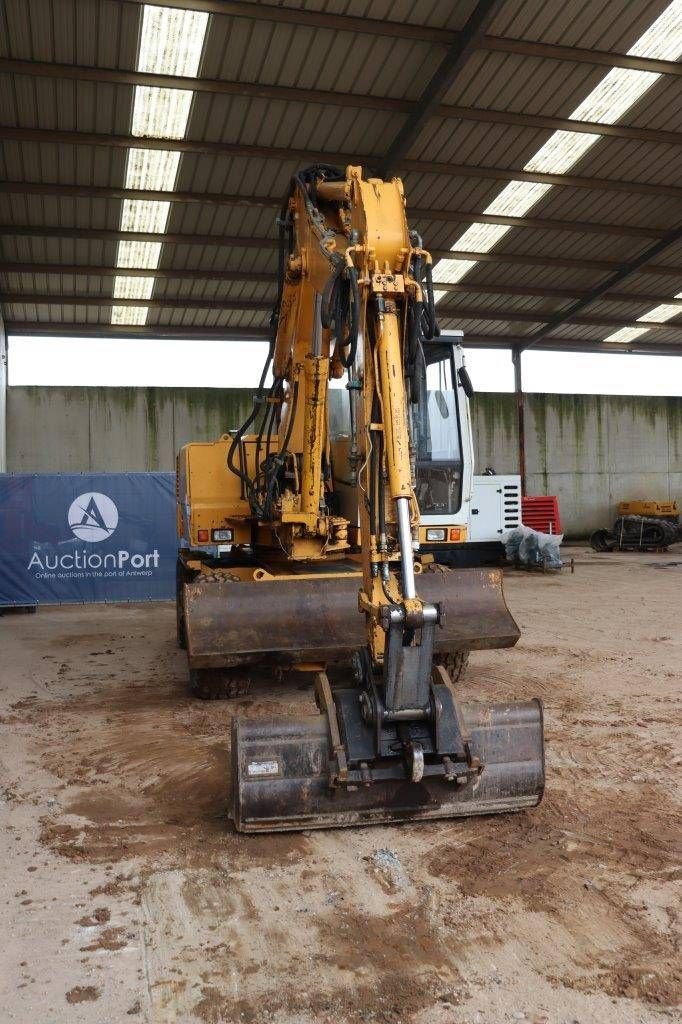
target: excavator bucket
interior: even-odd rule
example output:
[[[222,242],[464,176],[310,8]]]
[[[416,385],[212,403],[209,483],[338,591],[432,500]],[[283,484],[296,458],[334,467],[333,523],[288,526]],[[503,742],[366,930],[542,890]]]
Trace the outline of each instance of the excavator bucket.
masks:
[[[419,782],[396,779],[377,780],[366,786],[330,786],[330,771],[334,765],[327,715],[296,719],[234,720],[232,733],[233,811],[235,829],[244,832],[265,832],[337,827],[490,814],[519,810],[537,805],[543,795],[544,781],[543,715],[540,700],[493,704],[463,703],[460,708],[470,739],[471,753],[484,765],[480,774],[461,785],[440,777],[425,777]]]
[[[266,660],[292,665],[299,661],[344,661],[366,644],[366,618],[358,611],[358,595],[361,584],[361,576],[355,570],[342,576],[316,578],[292,576],[254,581],[199,579],[185,585],[184,602],[188,656],[190,668],[216,668]],[[424,602],[441,605],[443,625],[436,630],[434,649],[437,654],[466,649],[501,648],[515,645],[520,633],[504,599],[501,569],[443,569],[437,566],[419,576],[419,595]]]

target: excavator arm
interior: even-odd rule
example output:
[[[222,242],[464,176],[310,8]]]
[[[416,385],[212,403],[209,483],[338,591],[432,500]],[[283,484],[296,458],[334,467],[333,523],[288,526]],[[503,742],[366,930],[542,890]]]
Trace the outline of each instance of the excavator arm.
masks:
[[[272,453],[268,434],[263,472],[249,491],[261,529],[270,530],[287,559],[322,560],[348,546],[348,522],[331,512],[325,482],[331,477],[326,406],[329,381],[346,373],[353,411],[353,471],[358,494],[361,575],[357,614],[365,618],[365,641],[355,652],[352,680],[332,685],[323,665],[318,666],[314,688],[320,716],[278,721],[234,720],[232,742],[235,826],[245,831],[322,827],[411,818],[445,817],[517,809],[538,803],[544,784],[542,713],[539,701],[490,705],[461,704],[443,666],[433,660],[437,639],[446,629],[449,590],[437,573],[423,573],[415,554],[419,510],[414,491],[415,455],[409,429],[409,406],[420,398],[415,383],[424,346],[437,332],[430,271],[431,258],[407,227],[402,182],[363,178],[360,167],[348,167],[344,176],[328,168],[313,168],[296,176],[280,224],[290,241],[274,321],[272,400],[276,408],[277,432]]]

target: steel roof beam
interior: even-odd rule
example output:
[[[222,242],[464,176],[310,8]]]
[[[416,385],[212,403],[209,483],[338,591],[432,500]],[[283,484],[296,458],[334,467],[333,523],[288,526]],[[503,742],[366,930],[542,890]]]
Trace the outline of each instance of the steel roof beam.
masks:
[[[543,340],[553,331],[564,324],[573,320],[576,314],[580,313],[595,301],[601,298],[616,286],[635,274],[652,271],[651,261],[661,255],[682,241],[682,229],[676,229],[668,234],[667,238],[659,241],[633,260],[619,264],[607,279],[589,291],[586,296],[578,300],[566,309],[547,318],[541,327],[531,332],[529,339],[521,346],[522,350],[536,346],[539,340]],[[648,330],[651,325],[646,321],[641,326]],[[660,272],[660,268],[656,268],[656,272]]]
[[[246,196],[230,194],[162,191],[156,190],[128,189],[114,186],[73,185],[57,183],[4,181],[0,183],[0,194],[52,195],[68,198],[90,198],[106,200],[142,199],[167,202],[280,209],[282,198],[266,196]],[[645,239],[666,237],[667,231],[663,229],[586,221],[552,220],[534,217],[515,217],[480,214],[476,212],[427,208],[407,208],[411,220],[464,223],[487,223],[542,230],[601,234]]]
[[[61,264],[0,262],[0,274],[110,277],[123,276],[157,278],[165,280],[248,282],[276,284],[277,274],[268,272],[207,270],[190,268],[180,269],[161,268],[155,269],[142,269],[84,264]],[[565,300],[578,299],[588,296],[585,290],[479,283],[473,281],[468,284],[437,283],[438,289],[453,294],[477,294]],[[605,301],[643,305],[664,303],[682,308],[682,299],[674,299],[663,293],[649,293],[607,292],[604,296]]]
[[[140,0],[129,0],[139,4],[150,3],[162,6],[198,10],[219,15],[288,24],[298,27],[304,26],[393,38],[403,38],[448,46],[456,41],[459,33],[452,30],[397,21],[334,14],[324,11],[316,11],[249,2],[242,0]],[[663,74],[682,75],[682,65],[672,61],[659,60],[603,51],[485,35],[481,41],[480,49],[565,61],[626,68]]]
[[[233,311],[259,311],[268,312],[272,307],[272,299],[231,299],[213,296],[197,298],[170,297],[162,296],[148,299],[128,298],[118,298],[110,295],[88,294],[65,295],[57,293],[4,293],[0,299],[3,304],[19,304],[65,306],[69,305],[110,307],[190,309],[215,309]],[[461,307],[450,307],[441,305],[438,310],[440,319],[475,320],[496,322],[543,323],[547,320],[547,314],[542,312]],[[571,316],[566,322],[583,326],[604,326],[618,328],[636,326],[633,320],[606,316],[587,317]],[[670,329],[670,322],[646,322],[647,329]]]
[[[664,75],[682,76],[682,65],[678,62],[635,56],[627,54],[525,40],[501,37],[485,36],[482,49],[493,51],[551,60],[591,64],[611,68],[618,67]]]
[[[456,78],[480,43],[485,31],[502,4],[504,0],[478,0],[458,37],[449,47],[406,120],[394,138],[378,165],[379,176],[383,179],[389,179],[406,156],[423,129],[425,123],[434,113]]]
[[[338,162],[342,164],[357,163],[376,168],[382,159],[378,156],[268,147],[182,139],[163,139],[111,134],[0,126],[0,140],[48,144],[103,146],[127,149],[134,148],[167,150],[228,157],[251,157],[296,162]],[[400,160],[402,171],[458,177],[511,181],[527,181],[562,186],[621,192],[682,200],[682,188],[678,186],[568,175],[530,172],[514,169],[442,163],[431,160]]]
[[[12,293],[3,293],[0,297],[1,304],[19,304],[65,306],[69,305],[106,307],[117,306],[135,308],[157,308],[207,310],[215,309],[231,311],[242,311],[246,312],[257,311],[270,312],[274,300],[229,299],[210,297],[200,299],[155,297],[150,299],[118,298],[110,295],[94,294],[71,295],[53,294]]]
[[[0,274],[40,274],[65,276],[142,277],[172,280],[276,283],[277,279],[276,273],[244,271],[189,269],[166,269],[162,268],[144,269],[84,264],[58,264],[2,262],[0,266]]]
[[[394,98],[244,82],[170,76],[134,71],[0,58],[0,72],[113,84],[154,86],[250,98],[330,105],[347,108],[380,110],[391,113],[413,113],[417,107],[415,103]],[[682,145],[682,133],[615,124],[608,124],[510,111],[437,104],[429,113],[437,117],[552,131],[559,130],[580,133],[587,133],[655,144]]]
[[[269,338],[271,333],[267,327],[196,327],[191,329],[158,324],[151,324],[138,327],[91,323],[47,323],[39,321],[5,321],[5,330],[8,335],[20,336],[89,337],[96,341],[100,337],[117,337],[122,340],[142,337],[186,339],[191,342],[204,338],[214,338],[237,341],[263,341]],[[662,355],[676,355],[682,346],[682,336],[679,341],[664,343],[602,343],[570,338],[548,340],[540,343],[536,346],[541,350],[556,351],[626,353],[642,353]],[[501,335],[468,335],[463,342],[465,347],[487,347],[508,349],[524,341],[523,336]]]
[[[129,240],[136,241],[160,241],[166,244],[180,244],[210,246],[225,248],[248,248],[276,250],[278,244],[276,239],[250,236],[231,236],[177,233],[127,232],[117,230],[56,226],[0,224],[0,236],[69,238],[88,240],[111,241]],[[575,259],[497,252],[484,253],[431,248],[432,257],[439,258],[546,268],[562,268],[578,271],[594,270],[599,272],[610,273],[622,266],[617,261]],[[653,265],[640,268],[639,272],[679,278],[682,273],[682,266]]]

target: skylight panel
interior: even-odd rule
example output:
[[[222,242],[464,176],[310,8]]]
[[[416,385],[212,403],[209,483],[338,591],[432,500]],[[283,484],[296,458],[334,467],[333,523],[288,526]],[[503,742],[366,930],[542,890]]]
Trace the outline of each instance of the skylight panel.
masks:
[[[146,322],[148,311],[148,307],[136,307],[112,306],[111,321],[112,325],[134,325],[143,326]]]
[[[660,78],[660,74],[613,67],[569,116],[573,120],[612,124],[619,120],[649,89]],[[556,131],[525,165],[523,170],[536,173],[559,174],[568,172],[602,136],[593,133]],[[671,60],[677,59],[682,53],[682,0],[673,0],[628,52],[632,55]],[[512,180],[484,210],[484,214],[523,217],[553,185]],[[451,251],[472,251],[489,252],[511,228],[502,226],[498,232],[485,230],[489,225],[473,223],[451,247]],[[475,261],[460,261],[454,280],[460,280],[476,265]],[[449,261],[438,261],[434,268],[434,276],[450,281],[450,271],[441,265]],[[438,292],[436,302],[445,293]]]
[[[126,231],[156,232],[161,233],[165,231],[170,209],[170,202],[146,200],[124,200],[121,218],[121,230]]]
[[[154,285],[154,278],[121,276],[114,278],[114,289],[113,293],[115,298],[147,299],[151,298]]]
[[[456,259],[449,259],[445,258],[440,260],[434,269],[437,279],[437,283],[456,283],[472,268],[476,265],[475,261]]]
[[[493,201],[484,209],[486,214],[501,216],[522,216],[546,194],[553,186],[548,184],[520,181],[513,181],[508,183]]]
[[[144,9],[137,69],[143,72],[195,77],[198,71],[209,14],[195,11],[145,5]]]
[[[655,323],[667,321],[682,313],[682,307],[668,303],[658,305],[637,318],[637,323]],[[603,340],[607,342],[620,341],[630,341],[648,332],[649,327],[634,327],[624,328]],[[678,293],[673,297],[677,299],[682,298],[682,293]]]
[[[661,76],[656,73],[620,68],[613,68],[578,106],[569,117],[576,120],[595,121],[607,124],[613,124],[623,116]]]
[[[458,240],[458,249],[463,251],[482,252],[487,252],[510,230],[509,226],[478,223],[473,223]]]
[[[181,153],[178,151],[171,151],[136,149],[129,149],[125,183],[125,188],[170,191],[174,190]]]
[[[671,304],[661,304],[636,319],[639,322],[664,322],[682,313],[682,307]]]
[[[647,333],[647,328],[626,327],[620,329],[604,339],[605,342],[622,343],[627,343],[633,341],[645,333]]]
[[[141,86],[137,86],[135,92],[132,126],[132,134],[137,136],[180,139],[185,136],[193,95],[193,91]]]
[[[194,78],[198,74],[209,14],[195,11],[145,5],[143,11],[137,71]],[[161,87],[137,86],[134,93],[131,134],[141,139],[148,138],[181,139],[185,137],[194,91]],[[181,152],[146,149],[142,147],[128,150],[125,185],[129,189],[171,192],[175,187]],[[170,202],[141,199],[123,201],[121,216],[121,230],[164,234],[170,213]],[[162,243],[138,242],[123,240],[118,245],[116,266],[128,268],[155,269],[159,265]],[[155,278],[121,277],[114,280],[114,297],[147,299],[151,297]],[[111,320],[113,324],[145,324],[148,308],[113,306]]]
[[[669,60],[676,60],[682,52],[682,0],[673,0],[659,17],[635,43],[628,53],[630,55]]]
[[[161,242],[145,242],[126,240],[122,240],[118,243],[117,266],[136,269],[154,269],[158,267],[161,251]]]
[[[526,164],[523,170],[539,172],[559,174],[567,171],[602,137],[594,134],[558,131],[553,133],[547,141],[535,155]]]

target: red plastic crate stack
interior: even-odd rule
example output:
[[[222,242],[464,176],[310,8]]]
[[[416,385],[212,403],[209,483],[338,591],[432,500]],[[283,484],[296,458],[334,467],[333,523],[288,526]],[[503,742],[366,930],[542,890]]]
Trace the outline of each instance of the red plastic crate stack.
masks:
[[[562,533],[557,496],[526,496],[522,497],[522,524],[544,533],[558,534]]]

